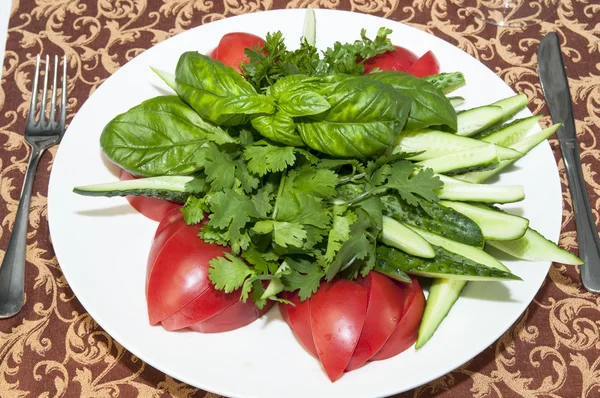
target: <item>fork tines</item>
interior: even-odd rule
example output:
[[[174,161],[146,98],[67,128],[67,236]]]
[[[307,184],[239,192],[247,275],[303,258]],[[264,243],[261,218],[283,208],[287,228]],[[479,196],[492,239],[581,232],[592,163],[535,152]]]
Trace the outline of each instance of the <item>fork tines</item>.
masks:
[[[56,121],[56,111],[57,85],[59,66],[59,57],[55,55],[54,62],[52,88],[50,103],[49,116],[46,114],[46,110],[48,99],[48,82],[50,58],[47,54],[45,57],[45,66],[43,88],[40,104],[40,115],[36,123],[35,117],[37,106],[38,81],[39,79],[41,58],[39,54],[36,57],[36,66],[29,112],[27,121],[29,125],[34,125],[41,128],[56,128],[65,125],[67,97],[67,55],[61,56],[63,65],[62,72],[62,84],[61,107],[59,119]]]

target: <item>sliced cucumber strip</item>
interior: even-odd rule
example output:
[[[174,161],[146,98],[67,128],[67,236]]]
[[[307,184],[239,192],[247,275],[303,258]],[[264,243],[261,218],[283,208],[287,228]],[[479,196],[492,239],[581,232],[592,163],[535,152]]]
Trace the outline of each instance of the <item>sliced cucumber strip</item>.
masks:
[[[517,258],[533,261],[548,261],[571,265],[582,265],[583,261],[568,251],[561,248],[553,242],[547,239],[538,232],[529,227],[523,237],[516,240],[508,241],[488,241],[487,244]]]
[[[442,278],[455,279],[467,281],[488,281],[521,280],[519,277],[509,272],[486,266],[470,260],[465,257],[459,255],[451,252],[441,247],[435,246],[435,258],[427,259],[412,256],[404,252],[384,245],[377,246],[377,252],[375,270],[384,274],[395,275],[399,271],[413,275],[431,278]]]
[[[511,145],[510,148],[518,151],[523,156],[536,146],[554,134],[561,124],[555,124],[555,125],[535,133]],[[465,182],[474,183],[482,183],[493,176],[497,174],[502,170],[515,162],[517,159],[512,160],[501,160],[499,165],[495,169],[483,171],[465,173],[457,176],[455,178]]]
[[[461,72],[451,72],[447,73],[442,73],[421,78],[425,80],[434,85],[441,90],[446,94],[447,94],[465,85],[466,83],[464,76]]]
[[[316,19],[314,11],[312,7],[308,4],[306,11],[304,23],[303,36],[310,45],[315,46],[316,42]]]
[[[501,126],[497,129],[491,131],[484,136],[478,136],[477,138],[483,141],[507,147],[524,138],[528,132],[541,118],[541,116],[532,116],[530,117],[516,120],[512,122]]]
[[[456,134],[460,136],[471,136],[481,131],[489,128],[501,122],[503,111],[502,107],[488,105],[463,111],[457,114],[458,129],[457,129]]]
[[[416,164],[425,168],[430,168],[435,172],[449,175],[477,171],[493,169],[499,164],[499,160],[495,145],[490,144],[457,152],[436,158],[421,161]]]
[[[488,145],[479,140],[467,137],[463,137],[450,133],[437,130],[427,129],[422,130],[402,132],[397,139],[394,153],[401,152],[418,152],[418,155],[411,157],[411,160],[419,161],[435,158],[452,154],[456,152],[482,147]],[[521,155],[516,150],[498,146],[495,147],[499,160],[514,159]]]
[[[416,349],[420,348],[428,342],[449,312],[467,283],[467,281],[441,278],[433,281],[429,289],[429,293],[419,329],[416,344]]]
[[[417,233],[390,217],[384,216],[383,221],[382,235],[380,241],[386,245],[396,248],[414,256],[426,258],[433,258],[435,254],[433,247],[423,238]]]
[[[457,135],[466,136],[471,136],[483,131],[491,128],[512,118],[517,112],[526,107],[528,103],[528,97],[524,94],[519,94],[493,103],[485,106],[475,108],[462,112],[457,115],[458,126]]]
[[[420,235],[432,245],[441,247],[451,252],[467,258],[477,263],[490,267],[498,269],[509,272],[511,271],[499,261],[481,249],[468,245],[453,241],[436,234],[434,234],[420,228],[405,224],[408,227],[412,229]]]
[[[413,206],[407,203],[396,195],[385,195],[381,197],[384,207],[383,214],[397,221],[415,226],[455,241],[482,248],[484,244],[484,239],[480,228],[473,220],[454,210],[440,205],[434,202],[427,202],[423,201],[419,206]]]
[[[459,96],[456,96],[452,97],[448,97],[448,99],[454,108],[464,103],[465,102],[465,98]]]
[[[437,193],[440,199],[459,201],[467,201],[489,203],[509,203],[521,201],[525,198],[524,188],[520,185],[497,185],[475,184],[466,183],[456,179],[442,175],[438,175],[444,184],[442,189]]]
[[[504,212],[496,210],[484,205],[475,205],[461,202],[445,201],[440,201],[441,205],[449,207],[468,217],[477,223],[481,229],[486,240],[514,240],[523,236],[526,232],[530,222],[525,218],[517,216]]]
[[[151,67],[151,70],[161,78],[172,90],[177,91],[177,85],[175,77],[175,75],[171,73],[163,71],[153,67]]]
[[[154,198],[163,199],[183,204],[192,192],[189,184],[194,181],[194,177],[188,176],[162,176],[160,177],[154,177],[92,185],[74,187],[73,191],[78,194],[86,196],[103,196],[107,197],[124,196],[144,196]]]

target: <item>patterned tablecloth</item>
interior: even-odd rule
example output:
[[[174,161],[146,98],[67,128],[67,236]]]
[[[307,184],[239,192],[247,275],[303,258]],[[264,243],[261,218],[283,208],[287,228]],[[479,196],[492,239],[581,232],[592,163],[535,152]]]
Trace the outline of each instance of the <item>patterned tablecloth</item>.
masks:
[[[450,0],[317,0],[313,2],[305,0],[232,0],[222,1],[184,0],[13,0],[0,92],[0,259],[4,253],[13,224],[29,152],[22,135],[30,94],[35,55],[39,53],[66,53],[70,59],[69,120],[96,88],[122,65],[149,47],[187,29],[222,18],[269,9],[306,7],[335,8],[376,15],[406,23],[434,34],[478,58],[515,89],[529,95],[531,111],[547,113],[536,71],[536,51],[540,38],[550,30],[559,32],[569,74],[585,177],[595,217],[600,207],[600,145],[597,134],[600,130],[600,6],[596,0],[561,0],[556,13],[546,22],[523,29],[507,29],[485,24],[466,13],[465,6],[485,1]],[[62,274],[49,239],[47,220],[47,186],[55,149],[45,154],[34,187],[28,236],[26,306],[20,315],[0,322],[0,398],[13,398],[29,396],[52,397],[216,397],[179,382],[147,365],[128,352],[97,325],[76,299]],[[581,288],[578,268],[555,264],[534,301],[518,321],[500,339],[459,369],[400,397],[599,397],[600,391],[600,296],[588,293]],[[563,185],[563,221],[560,245],[570,250],[578,250],[570,196],[565,190],[566,178],[556,141],[551,139]],[[550,124],[549,118],[543,118],[542,124]]]

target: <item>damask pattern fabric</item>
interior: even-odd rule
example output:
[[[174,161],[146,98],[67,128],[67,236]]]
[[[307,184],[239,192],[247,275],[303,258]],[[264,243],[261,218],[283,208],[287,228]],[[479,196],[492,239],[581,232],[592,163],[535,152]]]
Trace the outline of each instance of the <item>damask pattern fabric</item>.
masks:
[[[537,74],[537,46],[544,33],[556,30],[562,43],[571,86],[585,178],[596,221],[600,204],[600,145],[597,140],[600,127],[600,5],[594,0],[561,0],[555,15],[541,24],[521,29],[508,29],[485,24],[469,15],[465,8],[487,0],[292,0],[288,1],[272,0],[13,0],[0,92],[0,256],[3,257],[15,216],[29,152],[22,135],[30,97],[31,83],[37,53],[66,54],[69,58],[69,121],[97,87],[121,66],[148,48],[178,33],[215,20],[263,10],[312,6],[372,14],[409,24],[446,40],[480,60],[517,91],[527,93],[533,113],[547,113]],[[152,368],[128,352],[99,327],[77,301],[61,272],[49,239],[47,221],[47,185],[56,147],[45,154],[36,179],[29,220],[26,306],[20,316],[0,321],[0,398],[34,397],[217,397],[177,381]],[[578,268],[554,264],[543,286],[525,313],[501,338],[473,360],[441,378],[397,397],[594,397],[600,395],[600,297],[582,290]],[[577,251],[573,212],[557,141],[551,139],[563,186],[563,220],[560,246]],[[548,126],[551,121],[546,116],[540,123]]]

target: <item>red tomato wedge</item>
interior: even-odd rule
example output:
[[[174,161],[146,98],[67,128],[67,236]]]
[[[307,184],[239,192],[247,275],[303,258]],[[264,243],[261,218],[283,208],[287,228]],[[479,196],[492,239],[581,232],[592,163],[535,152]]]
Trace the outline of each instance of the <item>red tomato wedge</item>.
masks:
[[[396,327],[402,316],[404,299],[402,289],[393,281],[389,278],[376,272],[371,272],[364,279],[362,283],[368,290],[368,303],[364,325],[359,339],[354,352],[346,368],[346,371],[351,371],[361,366],[365,363],[382,348]]]
[[[253,47],[264,46],[265,43],[263,39],[255,35],[247,33],[235,32],[233,33],[228,33],[222,37],[217,48],[210,53],[209,56],[214,59],[220,61],[229,66],[233,67],[236,71],[241,72],[240,63],[246,63],[250,61],[245,54],[245,49],[249,49]]]
[[[290,293],[283,297],[292,302],[295,306],[284,304],[279,305],[282,315],[303,346],[314,356],[318,357],[317,352],[313,338],[311,326],[310,299],[308,299],[302,302],[297,293]]]
[[[148,284],[148,279],[150,276],[157,257],[167,241],[176,233],[180,230],[187,227],[187,225],[184,221],[180,208],[175,208],[165,215],[165,216],[160,222],[154,237],[154,241],[149,251],[147,263],[146,282],[146,287]]]
[[[159,221],[170,211],[175,208],[180,208],[181,205],[164,200],[139,196],[126,196],[126,198],[132,206],[139,212],[145,216],[155,221]],[[123,181],[131,180],[136,178],[125,170],[121,170],[120,175],[120,180]]]
[[[440,68],[438,60],[432,51],[428,51],[406,70],[405,72],[413,75],[420,78],[441,73],[440,72]]]
[[[208,277],[209,260],[224,254],[226,248],[218,245],[205,243],[197,236],[200,230],[200,224],[179,229],[163,244],[157,255],[153,265],[148,266],[150,274],[148,278],[146,293],[150,323],[154,325],[175,313],[193,300],[212,285]]]
[[[412,278],[412,284],[402,284],[405,298],[403,315],[395,329],[383,347],[369,360],[382,360],[395,356],[409,348],[416,342],[419,327],[423,313],[425,304],[425,298],[417,279]]]
[[[364,323],[367,309],[368,293],[366,288],[358,283],[347,280],[338,280],[331,283],[322,283],[317,292],[310,299],[311,326],[314,341],[318,356],[325,371],[331,381],[336,381],[343,373],[357,345]]]
[[[403,72],[407,70],[412,64],[416,62],[418,58],[412,51],[400,46],[394,46],[395,51],[390,51],[376,56],[365,61],[364,66],[364,73],[369,73],[376,68],[377,68],[383,71],[390,71],[388,70]]]
[[[216,333],[230,331],[247,325],[259,318],[269,310],[273,305],[275,301],[269,300],[263,309],[259,309],[249,298],[246,303],[238,300],[235,304],[220,312],[216,315],[204,321],[190,326],[191,330],[204,333]]]

